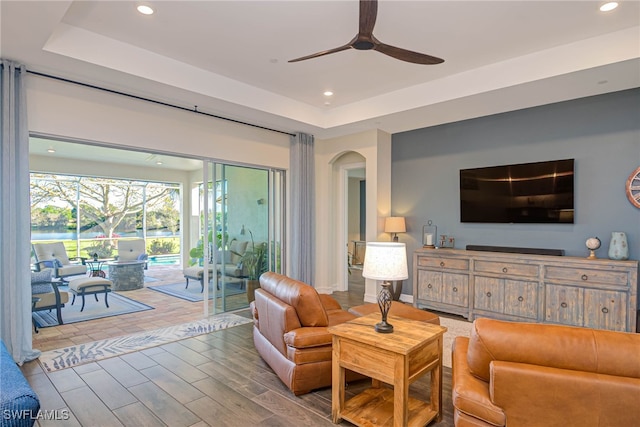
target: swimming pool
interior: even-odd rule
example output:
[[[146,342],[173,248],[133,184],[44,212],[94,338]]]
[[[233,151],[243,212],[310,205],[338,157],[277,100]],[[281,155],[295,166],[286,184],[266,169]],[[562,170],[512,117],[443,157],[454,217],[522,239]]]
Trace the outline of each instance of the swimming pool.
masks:
[[[150,266],[171,265],[180,265],[180,255],[176,254],[170,255],[156,255],[150,256],[148,262]]]

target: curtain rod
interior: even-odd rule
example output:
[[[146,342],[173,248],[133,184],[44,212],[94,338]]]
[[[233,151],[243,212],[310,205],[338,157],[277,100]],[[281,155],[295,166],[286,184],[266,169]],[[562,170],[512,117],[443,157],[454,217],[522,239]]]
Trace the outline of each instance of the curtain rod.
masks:
[[[227,121],[252,127],[287,135],[291,136],[295,136],[295,134],[258,125],[209,113],[199,111],[195,105],[193,109],[156,100],[115,90],[109,89],[94,85],[80,82],[64,78],[29,70],[27,70],[27,73],[68,83],[99,90],[114,94],[120,95],[144,101],[185,111],[203,115]]]

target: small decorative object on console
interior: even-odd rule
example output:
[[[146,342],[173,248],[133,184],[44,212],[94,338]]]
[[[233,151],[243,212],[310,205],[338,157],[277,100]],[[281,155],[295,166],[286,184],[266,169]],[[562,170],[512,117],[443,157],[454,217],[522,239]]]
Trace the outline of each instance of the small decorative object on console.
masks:
[[[366,250],[362,274],[365,278],[384,281],[378,297],[378,303],[382,317],[381,322],[375,325],[376,332],[383,333],[389,333],[393,332],[393,326],[387,322],[387,316],[392,304],[393,298],[391,290],[391,281],[404,280],[408,278],[408,271],[406,253],[406,246],[404,243],[386,242],[368,242],[366,245]]]
[[[586,258],[591,259],[596,259],[595,251],[601,247],[601,242],[599,238],[597,237],[591,237],[586,240],[586,246],[590,251],[590,255]]]
[[[439,241],[439,248],[454,248],[455,246],[455,239],[453,236],[447,235],[441,235]]]
[[[609,258],[613,260],[627,260],[629,256],[629,251],[626,234],[623,232],[611,232],[611,238],[608,253]]]
[[[423,225],[423,247],[428,248],[435,248],[435,245],[437,237],[437,226],[433,224],[432,220],[428,220],[427,225]]]

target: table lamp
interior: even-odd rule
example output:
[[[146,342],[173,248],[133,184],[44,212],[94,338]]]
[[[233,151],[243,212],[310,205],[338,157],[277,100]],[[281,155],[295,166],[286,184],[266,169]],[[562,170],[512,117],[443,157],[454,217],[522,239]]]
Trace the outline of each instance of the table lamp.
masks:
[[[377,301],[381,312],[382,317],[381,322],[375,325],[376,332],[383,333],[389,333],[393,332],[393,326],[387,322],[387,316],[393,300],[393,296],[391,290],[391,281],[404,280],[408,278],[408,272],[406,252],[406,246],[404,243],[386,242],[367,242],[362,274],[364,278],[383,281],[382,287],[378,295]]]
[[[387,217],[385,220],[385,226],[384,231],[388,233],[393,233],[393,241],[396,242],[398,241],[397,233],[402,232],[406,232],[405,217]]]

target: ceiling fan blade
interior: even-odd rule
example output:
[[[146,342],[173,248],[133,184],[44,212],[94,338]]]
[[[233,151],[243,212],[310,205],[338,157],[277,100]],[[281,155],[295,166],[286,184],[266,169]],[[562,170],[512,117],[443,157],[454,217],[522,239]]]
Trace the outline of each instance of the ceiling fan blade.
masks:
[[[418,64],[430,65],[444,63],[443,59],[428,55],[392,46],[381,43],[374,39],[375,43],[373,49],[379,52],[400,60]]]
[[[319,52],[309,55],[290,60],[287,62],[292,63],[302,61],[334,53],[346,50],[352,48],[351,43],[350,41],[350,43],[339,47]]]
[[[372,36],[373,30],[376,22],[378,5],[376,0],[360,0],[359,30],[359,36]]]

